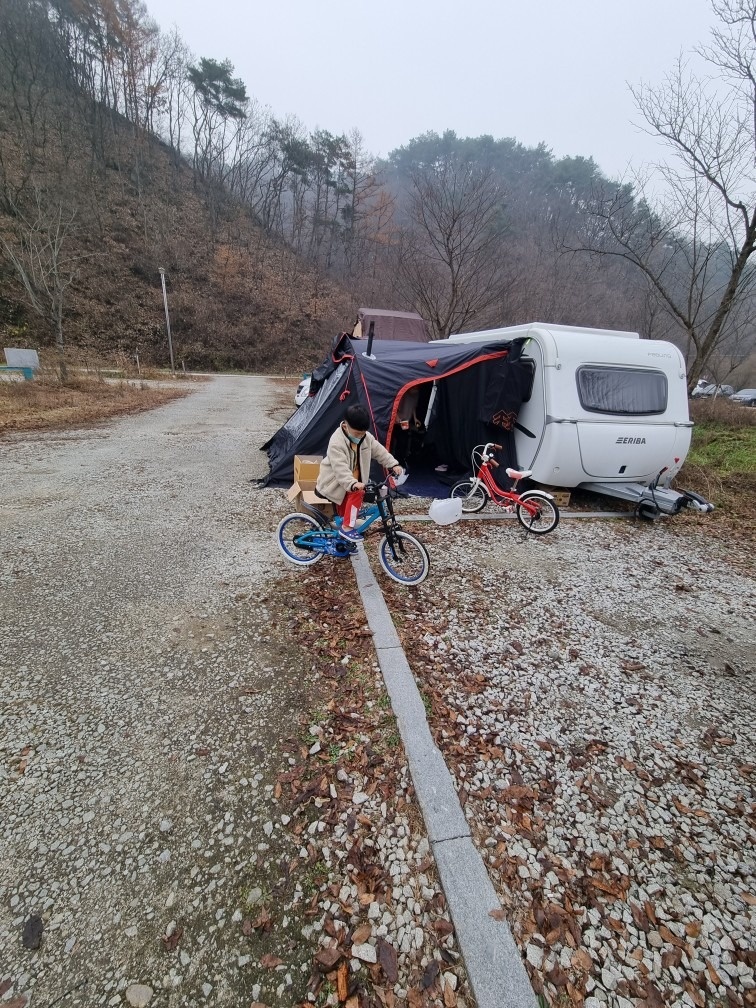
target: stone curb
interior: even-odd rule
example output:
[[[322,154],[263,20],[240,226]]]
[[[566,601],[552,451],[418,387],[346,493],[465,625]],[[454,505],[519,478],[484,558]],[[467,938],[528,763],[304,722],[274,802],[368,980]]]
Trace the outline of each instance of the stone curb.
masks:
[[[635,519],[635,515],[630,512],[578,512],[560,511],[560,519],[595,519],[599,518],[606,519]],[[499,514],[494,513],[484,514],[462,514],[460,521],[517,521],[515,514],[503,512]],[[397,513],[397,518],[401,521],[432,521],[428,514],[414,513],[409,514]]]
[[[469,980],[478,1008],[536,1008],[537,1002],[519,952],[507,923],[489,916],[501,907],[480,854],[475,847],[449,771],[431,735],[422,699],[380,588],[375,579],[363,548],[351,557],[369,626],[372,631],[378,659],[405,749],[409,767]]]

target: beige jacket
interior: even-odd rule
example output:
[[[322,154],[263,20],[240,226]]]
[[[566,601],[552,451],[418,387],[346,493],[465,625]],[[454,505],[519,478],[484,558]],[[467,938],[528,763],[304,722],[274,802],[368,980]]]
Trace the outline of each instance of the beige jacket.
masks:
[[[380,443],[374,436],[367,432],[359,446],[352,445],[341,425],[330,438],[325,458],[321,462],[316,488],[319,495],[339,505],[356,481],[352,470],[355,464],[356,452],[359,451],[359,482],[365,483],[369,478],[372,459],[387,468],[397,467],[399,463]]]

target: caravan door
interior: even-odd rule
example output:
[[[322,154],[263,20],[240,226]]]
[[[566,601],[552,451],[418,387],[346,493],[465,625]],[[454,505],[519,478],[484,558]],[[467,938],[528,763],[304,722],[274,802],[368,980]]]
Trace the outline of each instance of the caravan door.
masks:
[[[578,441],[583,471],[589,477],[600,479],[641,479],[652,476],[670,463],[678,437],[677,426],[666,415],[669,389],[667,375],[660,370],[646,368],[600,364],[587,364],[576,368],[577,389],[582,411],[577,423]]]

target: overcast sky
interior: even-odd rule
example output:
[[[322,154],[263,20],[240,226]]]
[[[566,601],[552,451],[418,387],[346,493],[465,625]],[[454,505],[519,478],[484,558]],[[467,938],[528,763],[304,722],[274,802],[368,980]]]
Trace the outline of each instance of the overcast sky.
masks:
[[[528,147],[544,141],[557,157],[572,155],[592,156],[607,176],[619,177],[627,168],[662,156],[660,147],[638,129],[639,119],[627,83],[660,84],[680,54],[707,40],[715,19],[708,0],[359,0],[200,0],[146,0],[149,12],[165,31],[175,25],[195,56],[231,60],[251,95],[280,118],[295,115],[310,132],[318,127],[337,134],[359,129],[369,152],[382,157],[424,131],[453,129],[461,136],[513,137]]]

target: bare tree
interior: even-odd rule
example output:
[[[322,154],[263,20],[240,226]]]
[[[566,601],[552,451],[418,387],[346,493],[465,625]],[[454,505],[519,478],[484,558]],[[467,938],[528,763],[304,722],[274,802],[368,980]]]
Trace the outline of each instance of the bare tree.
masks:
[[[689,387],[693,388],[704,370],[731,344],[740,346],[748,336],[748,319],[737,309],[751,294],[755,273],[750,261],[756,247],[756,0],[715,0],[712,6],[722,25],[713,32],[711,44],[697,51],[715,72],[716,84],[695,78],[682,60],[660,88],[636,87],[632,93],[651,133],[659,137],[671,153],[671,160],[630,183],[598,191],[588,210],[584,250],[623,258],[637,267],[675,325],[687,350]]]
[[[15,209],[15,241],[0,233],[0,246],[13,267],[21,283],[28,306],[51,326],[58,352],[61,380],[66,378],[64,329],[63,324],[66,292],[75,279],[78,262],[88,256],[71,254],[68,250],[69,239],[72,235],[77,214],[75,209],[65,209],[62,202],[48,199],[39,189],[35,187],[33,204],[29,210]]]
[[[500,252],[503,231],[502,212],[503,194],[494,172],[449,155],[436,163],[414,170],[410,177],[411,188],[406,211],[408,226],[404,228],[399,256],[399,272],[402,290],[429,321],[437,338],[445,338],[471,322],[499,296]]]

